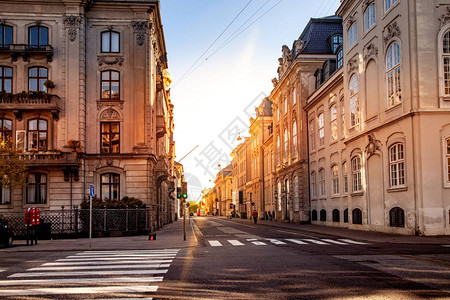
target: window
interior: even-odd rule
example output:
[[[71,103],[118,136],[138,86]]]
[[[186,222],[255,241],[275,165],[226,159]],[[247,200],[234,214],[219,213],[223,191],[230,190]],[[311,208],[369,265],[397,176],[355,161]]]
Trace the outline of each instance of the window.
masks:
[[[385,11],[387,11],[399,0],[385,0]]]
[[[314,209],[311,214],[312,216],[312,221],[317,221],[317,211]]]
[[[320,192],[320,196],[325,196],[326,191],[325,188],[325,173],[324,169],[320,169],[319,172],[319,182]]]
[[[360,111],[359,103],[358,90],[358,76],[355,74],[351,77],[350,82],[350,95],[351,121],[351,125],[352,127],[358,125],[360,121],[359,111]]]
[[[336,53],[336,49],[343,43],[343,39],[342,35],[338,34],[331,36],[331,49],[333,53]]]
[[[292,134],[293,152],[293,157],[296,157],[297,155],[297,126],[296,121],[294,121],[292,126]]]
[[[13,28],[10,26],[5,25],[1,25],[0,28],[0,48],[9,48],[9,45],[13,43]]]
[[[442,63],[443,65],[444,94],[446,95],[450,95],[450,31],[447,31],[443,37],[442,57],[443,61]]]
[[[287,97],[284,101],[284,113],[287,114],[288,112],[288,102]]]
[[[292,95],[292,104],[295,105],[296,103],[296,90],[297,89],[293,88]]]
[[[33,119],[28,121],[28,150],[41,151],[48,151],[48,124],[47,120],[41,119]]]
[[[11,193],[9,188],[7,187],[3,187],[0,183],[0,205],[3,204],[10,204],[11,202]]]
[[[280,136],[277,136],[277,165],[279,166],[281,161],[281,157],[280,152],[281,152],[280,145]]]
[[[317,193],[316,180],[316,173],[313,171],[311,174],[311,197],[313,198],[317,197]]]
[[[401,102],[401,91],[400,76],[401,72],[400,67],[400,47],[398,43],[394,42],[389,46],[387,53],[387,59],[386,66],[387,72],[386,76],[387,80],[388,102],[388,106],[391,107]]]
[[[393,227],[405,227],[405,217],[404,210],[398,207],[396,207],[391,209],[389,214],[390,216],[390,226]]]
[[[326,220],[326,210],[324,209],[323,208],[320,212],[320,221],[325,222]]]
[[[288,133],[287,129],[285,129],[284,134],[284,152],[283,154],[284,162],[287,162],[288,158]]]
[[[0,91],[4,91],[8,93],[12,93],[12,81],[13,79],[12,68],[0,66]]]
[[[364,13],[364,28],[366,32],[375,24],[375,4],[373,1],[367,8]]]
[[[41,26],[35,26],[29,28],[29,45],[31,46],[35,46],[32,48],[40,48],[40,46],[44,46],[49,44],[48,41],[48,28]]]
[[[344,223],[348,223],[348,209],[345,209],[344,212]]]
[[[337,123],[337,117],[336,104],[333,104],[330,108],[330,122],[331,134],[331,138],[333,141],[337,139],[338,132]]]
[[[278,182],[278,197],[277,201],[278,211],[281,211],[281,203],[282,193],[281,186],[281,182]]]
[[[335,222],[340,222],[340,213],[338,209],[334,209],[332,212],[332,221]]]
[[[361,177],[361,157],[359,156],[357,156],[352,159],[352,191],[354,192],[358,192],[362,190]]]
[[[352,211],[352,218],[353,224],[358,224],[362,225],[362,211],[359,209],[357,208]]]
[[[353,47],[357,42],[357,24],[355,21],[350,27],[348,30],[348,39],[349,49]]]
[[[323,113],[320,113],[318,117],[318,129],[319,143],[319,147],[324,145],[324,117]]]
[[[281,120],[280,119],[280,110],[278,106],[277,108],[277,121]]]
[[[390,181],[390,186],[392,187],[405,186],[405,169],[404,152],[402,143],[396,143],[389,148],[389,159]]]
[[[27,180],[27,204],[47,204],[47,175],[42,173],[31,173]]]
[[[0,138],[3,139],[8,138],[12,138],[12,120],[8,119],[0,118]]]
[[[101,122],[101,153],[120,153],[120,126],[119,122]]]
[[[119,200],[120,192],[120,175],[115,173],[107,173],[101,175],[101,199]]]
[[[345,161],[342,166],[343,184],[343,190],[344,194],[347,194],[348,192],[348,175],[347,164]]]
[[[48,79],[48,70],[47,68],[39,67],[34,67],[29,69],[28,76],[28,89],[32,91],[40,91],[47,92],[47,88],[44,86],[44,82]]]
[[[119,72],[110,70],[105,71],[101,72],[101,83],[102,89],[101,98],[104,99],[120,99],[120,79]]]
[[[294,211],[299,211],[299,186],[298,177],[296,176],[294,176],[293,181],[293,186],[294,192],[293,190],[294,198]]]
[[[315,132],[314,119],[310,121],[310,125],[309,127],[310,135],[309,133],[310,139],[310,145],[311,151],[314,151],[315,149]]]
[[[345,135],[345,109],[344,102],[342,99],[340,104],[341,106],[341,132],[343,138]]]
[[[120,35],[118,32],[110,31],[106,31],[101,33],[101,41],[102,43],[101,48],[101,52],[106,53],[119,53],[120,51]]]
[[[343,65],[343,51],[341,47],[337,52],[336,56],[338,57],[336,57],[337,63],[337,69],[341,68]]]
[[[339,193],[339,169],[338,165],[333,165],[331,170],[332,172],[332,187],[333,195],[338,195]]]
[[[446,153],[447,175],[447,182],[450,183],[450,139],[449,137],[446,141]]]

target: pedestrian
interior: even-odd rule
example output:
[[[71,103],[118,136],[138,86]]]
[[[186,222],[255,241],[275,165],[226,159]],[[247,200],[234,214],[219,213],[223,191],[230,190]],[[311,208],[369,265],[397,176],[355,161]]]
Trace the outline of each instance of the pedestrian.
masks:
[[[252,214],[253,215],[254,223],[255,224],[257,224],[258,212],[255,210],[257,209],[255,209]]]

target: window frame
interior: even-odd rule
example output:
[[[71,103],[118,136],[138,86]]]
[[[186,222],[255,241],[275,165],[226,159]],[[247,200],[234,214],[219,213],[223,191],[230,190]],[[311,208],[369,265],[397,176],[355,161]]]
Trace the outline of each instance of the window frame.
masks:
[[[298,156],[297,145],[297,124],[295,119],[292,125],[292,135],[293,153],[293,157],[297,157]]]
[[[384,3],[385,10],[383,11],[388,12],[393,6],[394,8],[395,4],[399,2],[399,0],[385,0]]]
[[[41,47],[49,45],[49,28],[45,26],[39,25],[36,25],[28,27],[28,46],[35,48],[41,48]],[[33,29],[37,29],[37,44],[32,44],[32,31]],[[46,37],[47,43],[45,43],[45,44],[41,42],[42,33],[41,30],[45,30],[46,32]]]
[[[317,189],[316,176],[316,172],[314,171],[312,171],[310,175],[311,191],[311,198],[317,198]]]
[[[358,126],[360,123],[360,113],[359,92],[359,79],[357,74],[353,74],[350,78],[349,85],[350,108],[350,112],[351,116],[350,120],[351,128],[354,127]]]
[[[363,217],[362,210],[358,208],[354,208],[352,211],[352,224],[355,225],[362,225],[363,223]]]
[[[331,166],[332,184],[332,192],[333,196],[339,196],[340,192],[340,184],[339,180],[340,174],[339,166],[338,164],[334,164]]]
[[[338,138],[338,133],[337,114],[337,107],[336,103],[333,103],[330,107],[330,136],[332,141],[336,141]]]
[[[110,70],[107,70],[101,71],[100,76],[100,85],[101,89],[100,93],[100,98],[101,100],[112,101],[120,100],[120,92],[121,86],[120,73],[119,71],[108,69]],[[107,91],[103,89],[103,85],[104,83],[108,83],[109,87],[108,92],[109,97],[103,97],[103,92]],[[113,88],[112,90],[113,83],[118,83],[118,88],[117,97],[113,97]],[[105,80],[103,79],[103,75],[105,74],[108,73],[109,79]],[[113,80],[112,78],[113,73],[117,75],[118,80]]]
[[[319,213],[320,217],[319,221],[320,220],[322,222],[326,222],[327,220],[327,213],[325,209],[321,209]]]
[[[110,196],[113,195],[113,191],[112,188],[113,186],[117,186],[117,196],[118,194],[117,200],[119,200],[120,200],[120,174],[118,173],[111,172],[108,172],[100,174],[100,199],[104,200],[103,195],[103,188],[104,186],[108,186]],[[105,183],[103,181],[103,176],[106,176],[104,175],[108,175],[108,177],[109,181]],[[118,180],[117,184],[113,182],[113,177],[111,176],[117,176]],[[111,198],[110,200],[116,200],[116,199]]]
[[[105,30],[107,31],[102,31],[100,34],[100,43],[101,43],[100,47],[101,53],[120,53],[121,51],[121,37],[120,32],[112,30]],[[118,51],[112,51],[113,45],[112,38],[112,34],[117,34],[118,38],[117,44]],[[103,42],[104,34],[108,34],[109,36],[109,51],[103,48],[104,43]]]
[[[310,148],[311,152],[315,151],[316,150],[315,143],[315,118],[312,118],[309,122],[309,131]]]
[[[332,222],[340,223],[340,211],[337,209],[333,209],[332,214]]]
[[[355,20],[349,27],[347,32],[348,34],[348,45],[349,49],[351,49],[356,45],[358,41],[357,27],[357,23]]]
[[[339,69],[343,67],[343,51],[342,47],[338,48],[336,52],[336,69]]]
[[[390,227],[405,227],[405,213],[403,209],[397,206],[390,209],[389,214],[389,223]]]
[[[115,121],[113,122],[108,122],[110,121],[102,122],[104,121],[100,122],[100,154],[115,154],[120,153],[120,137],[121,139],[120,132],[120,122]],[[112,136],[118,134],[119,139],[118,142],[118,150],[115,152],[112,151],[113,146],[112,143]],[[103,147],[104,149],[103,142],[103,136],[108,136],[109,145],[108,148],[108,152],[103,152]],[[117,123],[118,127],[118,132],[112,132],[112,126],[110,126]],[[103,128],[103,124],[109,124],[109,131],[104,133]]]
[[[444,143],[443,144],[444,150],[443,148],[444,170],[444,187],[450,188],[450,136],[447,136],[443,138]]]
[[[292,103],[294,106],[297,102],[296,95],[296,88],[294,87],[292,91]]]
[[[12,119],[1,117],[0,120],[0,140],[5,139],[3,138],[8,137],[11,139],[13,138],[12,133],[13,135],[13,124]],[[8,121],[10,124],[11,129],[5,129],[5,121]]]
[[[47,92],[47,89],[43,83],[49,78],[49,69],[45,67],[39,66],[36,66],[28,68],[28,90],[37,91]],[[32,80],[36,80],[36,82],[37,90],[32,90],[30,86],[31,86],[31,82]],[[33,69],[37,69],[37,76],[35,77],[31,76],[31,72]],[[45,77],[41,77],[41,70],[46,70],[47,76]]]
[[[32,172],[27,179],[26,196],[26,204],[47,204],[48,198],[48,177],[46,173],[38,172]],[[34,195],[34,202],[29,202],[30,196],[30,186],[35,186]],[[35,180],[34,184],[29,182],[32,175],[35,179]],[[42,180],[43,176],[45,178],[45,182],[43,184]],[[41,189],[43,185],[44,187],[44,194]],[[37,178],[36,175],[40,175]]]
[[[284,142],[283,157],[283,161],[286,162],[288,161],[288,157],[289,153],[288,154],[289,146],[289,139],[288,132],[287,128],[285,128],[284,135]]]
[[[393,41],[395,42],[390,43],[387,49],[386,54],[386,75],[385,73],[386,79],[387,107],[390,108],[402,103],[402,88],[401,81],[402,83],[401,60],[401,49],[400,45],[397,41]]]
[[[0,65],[0,92],[3,91],[4,91],[7,93],[12,93],[13,91],[13,77],[14,79],[13,73],[13,69],[12,67]],[[5,80],[9,80],[10,82],[10,89],[8,92],[5,88]],[[6,69],[10,70],[11,72],[11,76],[6,75]]]
[[[364,28],[365,32],[367,32],[372,28],[373,28],[376,23],[376,10],[375,3],[373,0],[373,2],[369,4],[366,8],[364,12]]]
[[[319,178],[319,197],[324,197],[326,196],[326,192],[325,179],[326,181],[325,170],[322,168],[318,170]]]
[[[324,112],[320,112],[318,115],[317,119],[318,125],[318,130],[319,144],[319,148],[323,146],[324,146],[324,135],[325,137],[324,128]]]
[[[330,39],[330,43],[331,49],[333,53],[338,53],[336,52],[341,44],[343,44],[343,38],[342,34],[333,34]],[[335,40],[336,38],[337,40],[337,41]]]
[[[39,118],[35,118],[27,120],[27,150],[30,151],[48,151],[49,149],[49,123],[47,119]],[[32,137],[36,134],[36,141],[37,147],[32,147],[30,144],[31,140],[35,138]],[[32,121],[36,121],[36,129],[34,130],[30,129],[30,124]],[[41,129],[41,121],[44,121],[46,125],[46,129]],[[45,133],[46,138],[45,139],[41,139],[41,133]],[[46,142],[45,143],[45,147],[41,147],[41,140]]]
[[[345,160],[342,164],[342,168],[343,184],[343,193],[344,195],[348,194],[348,165],[346,161]]]
[[[317,221],[317,210],[315,209],[314,208],[311,212],[311,221]]]
[[[405,151],[404,143],[400,142],[396,142],[388,147],[389,172],[389,184],[390,188],[401,188],[406,186],[406,168]],[[399,157],[401,153],[401,158]]]
[[[0,48],[7,49],[9,49],[9,46],[14,43],[13,38],[14,40],[14,30],[12,26],[4,24],[0,25],[1,36],[0,43]],[[5,43],[6,31],[7,28],[10,29],[11,35],[10,40],[11,38],[11,43]]]
[[[362,160],[360,155],[357,155],[352,158],[351,162],[352,180],[352,192],[355,193],[362,192]]]

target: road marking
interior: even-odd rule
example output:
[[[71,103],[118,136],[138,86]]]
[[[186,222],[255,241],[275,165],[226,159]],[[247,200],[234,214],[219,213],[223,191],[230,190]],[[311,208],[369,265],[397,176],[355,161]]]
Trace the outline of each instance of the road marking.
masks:
[[[323,241],[336,244],[341,245],[348,245],[348,243],[341,242],[329,239],[322,239],[322,241]]]
[[[234,246],[240,246],[244,245],[244,244],[237,240],[228,240],[228,242]]]
[[[257,241],[257,239],[255,238],[248,238],[247,241],[251,241],[249,242],[253,241]]]
[[[100,298],[103,300],[151,300],[154,298]]]
[[[86,251],[75,254],[80,256],[84,255],[97,254],[135,254],[139,253],[150,254],[162,253],[164,254],[169,253],[173,253],[175,254],[179,252],[179,249],[165,249],[161,250],[137,250],[117,251]]]
[[[168,260],[152,259],[148,259],[150,260],[142,260],[138,261],[130,260],[108,261],[78,261],[56,262],[46,263],[41,266],[58,266],[79,265],[105,265],[122,264],[126,265],[131,264],[145,264],[166,263],[170,263],[174,261],[172,259]]]
[[[329,244],[318,240],[310,239],[302,239],[304,240],[315,244],[323,245],[327,245]]]
[[[90,266],[57,266],[41,267],[31,268],[26,271],[59,271],[82,270],[87,270],[110,269],[134,269],[157,268],[167,268],[171,265],[169,264],[146,264],[142,265],[112,265]]]
[[[114,254],[106,255],[109,257],[121,257],[121,259],[128,257],[136,258],[141,257],[172,257],[176,256],[175,252],[174,254]],[[77,255],[73,256],[68,256],[68,258],[76,258],[80,259],[91,258],[102,258],[106,256],[103,253],[98,255],[89,255],[81,256]]]
[[[355,241],[348,239],[338,239],[341,241],[353,244],[364,245],[369,244],[367,243]]]
[[[281,245],[286,244],[285,242],[275,239],[269,238],[265,239],[269,241],[272,243],[277,245]]]
[[[0,269],[0,272],[5,272],[7,270]]]
[[[441,245],[444,247],[450,247],[450,245]]]
[[[120,261],[129,259],[131,258],[123,257],[101,257],[89,258],[85,258],[69,256],[67,258],[55,260],[58,262],[67,262],[88,261]],[[160,256],[155,256],[154,259],[171,259],[176,257],[172,255],[168,256],[170,255],[165,256],[159,255]],[[153,258],[145,257],[134,257],[131,259],[136,260],[146,261],[151,259]]]
[[[14,289],[10,290],[0,290],[0,296],[27,296],[50,295],[75,294],[88,294],[111,293],[137,293],[156,292],[159,286],[111,286],[107,287],[103,286],[101,287],[69,287],[59,288],[61,287],[53,288],[40,288],[24,290],[18,290]]]
[[[251,242],[255,245],[268,245],[266,243],[259,241],[253,241]]]
[[[6,280],[0,281],[0,286],[30,285],[56,284],[75,284],[98,283],[130,283],[153,282],[159,282],[163,280],[163,277],[111,277],[109,278],[83,278],[51,279],[42,279],[20,280]]]
[[[215,247],[218,246],[222,246],[222,245],[219,241],[215,240],[209,240],[208,243],[209,241],[210,245]]]
[[[308,244],[304,242],[299,240],[293,239],[285,239],[288,241],[298,244],[303,244],[305,245]]]
[[[168,269],[163,269],[159,270],[129,270],[99,271],[75,272],[46,272],[24,273],[16,273],[9,276],[7,278],[28,277],[61,276],[61,277],[68,276],[66,277],[77,276],[90,276],[95,275],[99,276],[108,275],[142,275],[159,274],[163,274],[167,273]]]

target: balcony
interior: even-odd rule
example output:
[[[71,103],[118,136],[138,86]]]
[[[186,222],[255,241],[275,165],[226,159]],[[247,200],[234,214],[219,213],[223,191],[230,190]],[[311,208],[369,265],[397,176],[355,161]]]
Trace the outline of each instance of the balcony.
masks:
[[[76,152],[68,152],[68,153],[57,151],[38,151],[34,152],[30,151],[31,152],[23,152],[20,156],[26,163],[27,167],[62,167],[67,166],[65,167],[72,166],[79,167],[80,163],[78,159],[78,156]]]
[[[30,57],[35,56],[43,56],[47,58],[47,62],[52,62],[54,53],[52,45],[37,45],[15,44],[11,44],[9,45],[0,45],[0,55],[2,54],[11,55],[11,62],[17,61],[18,57],[21,56],[25,62],[30,62]]]
[[[21,120],[23,111],[49,111],[52,113],[54,120],[59,120],[59,113],[61,109],[61,101],[60,97],[56,95],[50,94],[40,91],[34,91],[30,92],[25,92],[14,94],[4,92],[0,92],[0,110],[9,110],[13,112],[18,120]]]

